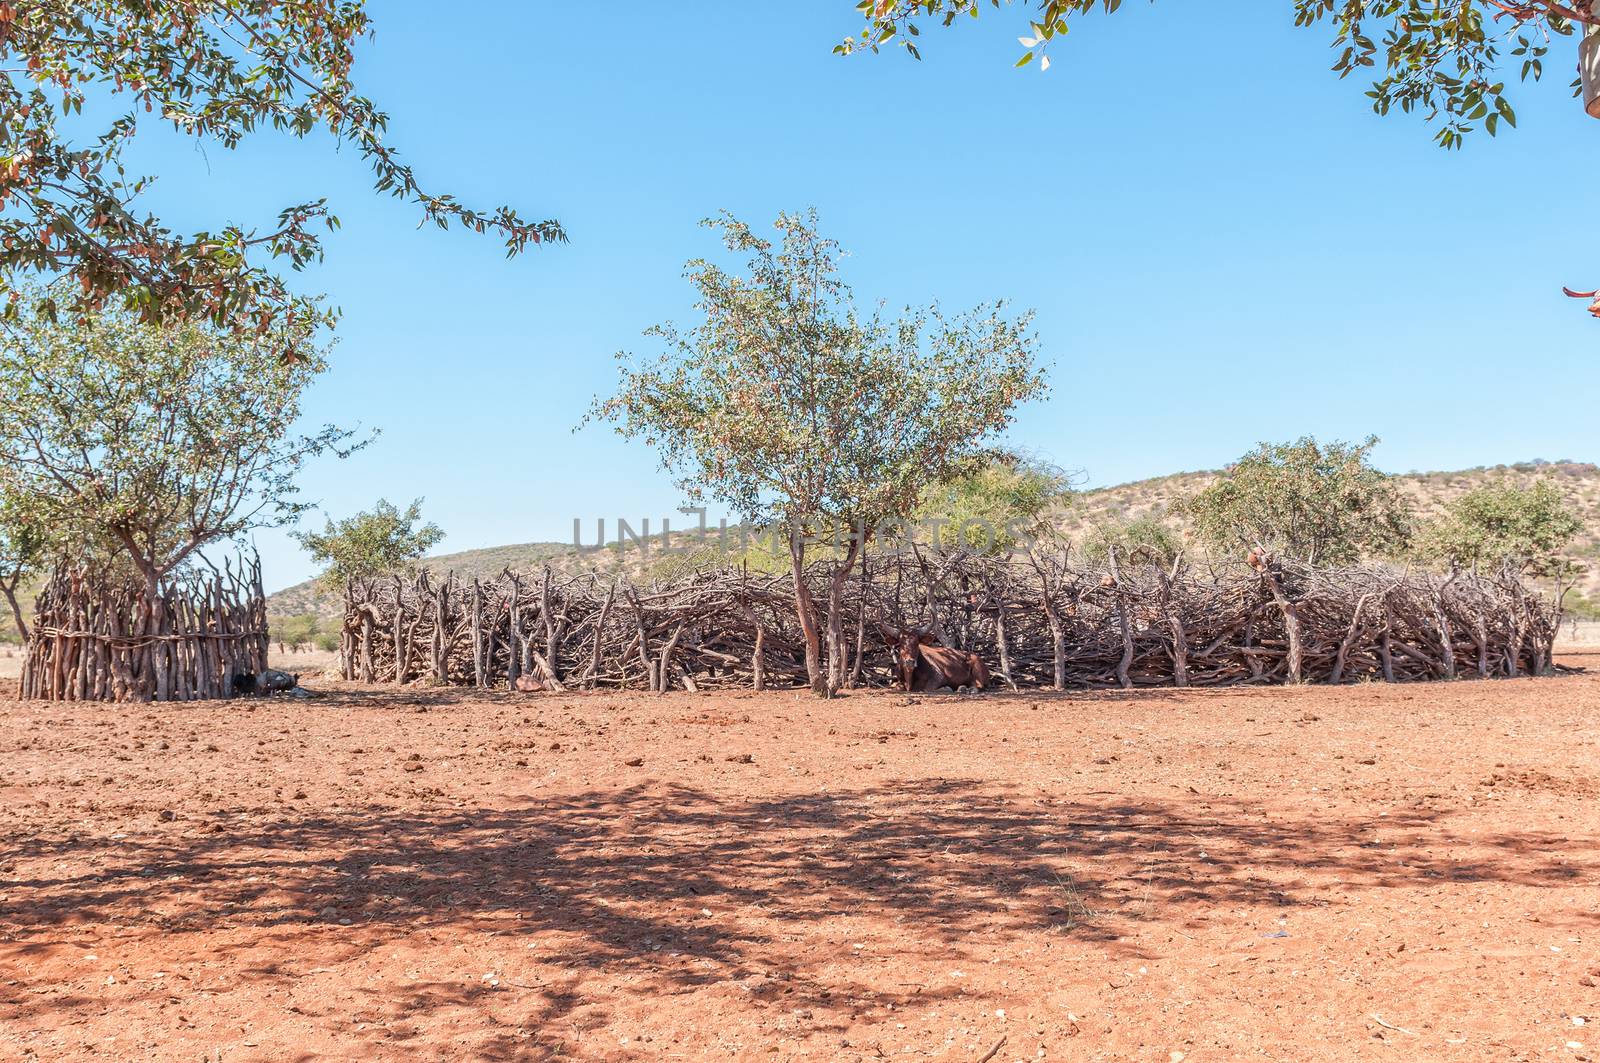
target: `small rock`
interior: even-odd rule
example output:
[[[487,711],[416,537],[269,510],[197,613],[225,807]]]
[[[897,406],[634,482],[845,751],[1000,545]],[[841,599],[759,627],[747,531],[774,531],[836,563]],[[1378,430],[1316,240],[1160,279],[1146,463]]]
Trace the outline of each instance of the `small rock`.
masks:
[[[633,757],[624,761],[624,765],[632,767],[638,767],[643,765],[644,761],[643,757]]]
[[[161,821],[170,822],[176,819],[176,813],[169,809],[164,809],[159,812],[158,817]]]
[[[413,772],[422,771],[423,765],[418,762],[408,762],[403,769],[407,772]]]
[[[725,757],[725,762],[749,764],[753,762],[753,755],[749,753],[744,753],[740,754],[733,754]]]

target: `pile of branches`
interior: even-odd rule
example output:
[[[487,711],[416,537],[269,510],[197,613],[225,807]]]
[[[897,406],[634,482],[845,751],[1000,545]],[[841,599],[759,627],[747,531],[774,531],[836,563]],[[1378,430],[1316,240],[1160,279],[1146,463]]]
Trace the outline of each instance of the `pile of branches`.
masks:
[[[38,597],[21,679],[21,697],[29,700],[186,701],[233,696],[234,676],[264,672],[267,663],[268,626],[258,558],[218,570],[184,572],[152,595],[143,582],[97,571],[57,569]]]
[[[1065,555],[994,558],[916,552],[870,556],[852,573],[844,604],[850,686],[889,686],[895,677],[883,633],[907,628],[928,632],[941,644],[977,652],[1007,687],[1081,688],[1422,680],[1538,674],[1549,670],[1558,617],[1555,606],[1512,573],[1436,575],[1381,567],[1318,568],[1278,562],[1161,566],[1110,562],[1104,569],[1073,565]],[[701,571],[676,582],[643,586],[593,573],[561,577],[547,567],[537,574],[504,573],[491,581],[421,574],[360,582],[347,587],[341,649],[345,678],[365,681],[563,689],[618,688],[661,690],[804,685],[808,678],[791,577],[733,569]],[[826,573],[820,566],[809,574],[818,600],[825,595]]]

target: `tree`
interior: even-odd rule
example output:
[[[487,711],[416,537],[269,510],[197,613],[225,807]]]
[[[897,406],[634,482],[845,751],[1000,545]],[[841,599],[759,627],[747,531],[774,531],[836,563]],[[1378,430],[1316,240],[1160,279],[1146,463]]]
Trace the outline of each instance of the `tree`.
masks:
[[[1335,441],[1324,445],[1306,436],[1293,443],[1259,445],[1181,507],[1202,539],[1223,553],[1238,548],[1265,547],[1270,553],[1314,564],[1346,564],[1363,555],[1393,554],[1405,548],[1411,533],[1409,513],[1390,477],[1372,466],[1368,457],[1378,441],[1374,436],[1357,445]]]
[[[295,537],[318,564],[326,566],[322,578],[327,585],[341,587],[353,580],[407,569],[444,538],[444,532],[434,523],[419,524],[423,499],[418,498],[403,511],[381,498],[370,512],[359,512],[336,523],[330,518],[322,532],[295,533]]]
[[[1126,561],[1153,564],[1164,569],[1171,568],[1184,550],[1180,536],[1157,518],[1146,516],[1130,519],[1109,519],[1094,522],[1082,538],[1082,552],[1087,560],[1097,564],[1106,562],[1114,549],[1118,558]]]
[[[291,649],[297,651],[303,646],[317,644],[318,637],[322,635],[321,620],[315,613],[300,614],[273,618],[270,626],[272,639],[281,646],[287,646]]]
[[[29,629],[19,596],[25,584],[38,574],[46,558],[46,540],[41,528],[23,519],[20,505],[0,494],[0,591],[9,606],[18,637],[25,642],[29,636]]]
[[[721,231],[724,246],[748,260],[743,276],[701,259],[690,262],[685,273],[698,290],[701,321],[684,333],[668,323],[647,331],[668,348],[655,362],[629,364],[625,353],[618,393],[595,403],[590,415],[613,422],[619,434],[655,444],[664,467],[694,499],[710,495],[752,526],[780,528],[788,541],[797,615],[805,640],[807,670],[814,691],[831,696],[842,683],[846,670],[841,610],[844,585],[855,559],[879,526],[911,516],[929,483],[937,483],[1010,423],[1017,405],[1044,392],[1027,315],[1008,320],[1000,303],[949,318],[936,307],[909,309],[896,321],[859,313],[837,268],[838,244],[819,234],[814,213],[778,216],[776,245],[727,213],[703,224]],[[808,546],[831,540],[840,544],[827,558],[827,671],[824,675],[816,606],[805,578]]]
[[[307,323],[257,336],[191,324],[163,328],[144,324],[131,312],[110,308],[68,329],[29,313],[0,334],[0,493],[13,508],[14,519],[29,527],[50,529],[51,542],[90,555],[115,556],[138,572],[152,600],[163,579],[208,544],[238,538],[252,529],[290,522],[308,507],[298,500],[294,479],[306,461],[326,452],[350,453],[352,433],[329,425],[310,435],[293,434],[303,392],[327,365]]]
[[[324,199],[288,206],[265,232],[229,225],[215,232],[175,233],[154,216],[136,214],[136,199],[153,178],[130,176],[122,169],[122,151],[140,131],[141,114],[170,123],[182,134],[232,148],[266,128],[302,138],[319,131],[358,150],[374,172],[377,189],[420,206],[424,221],[499,234],[511,255],[542,241],[566,239],[559,222],[526,222],[508,207],[482,212],[420,186],[414,173],[383,140],[390,118],[358,92],[352,76],[358,42],[372,32],[364,0],[298,0],[292,3],[262,3],[245,0],[33,0],[0,4],[0,57],[9,69],[0,87],[0,274],[26,270],[71,278],[69,305],[77,312],[97,310],[110,298],[148,320],[199,319],[222,325],[274,329],[288,317],[316,315],[318,305],[293,295],[260,260],[283,260],[296,270],[322,256],[318,228],[338,226]],[[98,138],[75,142],[69,126],[81,123],[86,105],[92,113],[123,111]]]
[[[1554,482],[1542,479],[1526,487],[1505,479],[1473,489],[1449,502],[1444,515],[1424,528],[1418,550],[1424,557],[1460,568],[1487,565],[1508,567],[1519,573],[1541,576],[1569,576],[1573,564],[1561,554],[1582,529],[1582,519]]]
[[[931,544],[943,549],[957,548],[984,554],[1007,554],[1046,531],[1050,513],[1070,498],[1070,485],[1064,472],[1014,454],[999,452],[985,455],[925,488],[914,516],[917,526],[911,532],[923,531]]]

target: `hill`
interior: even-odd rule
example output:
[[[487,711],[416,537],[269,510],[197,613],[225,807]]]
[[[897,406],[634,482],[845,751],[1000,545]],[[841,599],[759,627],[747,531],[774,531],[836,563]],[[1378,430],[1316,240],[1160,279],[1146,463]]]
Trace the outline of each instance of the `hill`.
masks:
[[[1445,472],[1412,472],[1394,477],[1420,520],[1442,513],[1452,498],[1504,476],[1523,484],[1545,476],[1556,480],[1580,514],[1585,524],[1573,550],[1589,567],[1578,588],[1590,600],[1600,599],[1600,465],[1571,462],[1532,462]],[[1151,517],[1182,531],[1182,521],[1170,513],[1174,502],[1205,487],[1219,474],[1215,471],[1188,472],[1080,492],[1060,520],[1068,536],[1079,535],[1098,521]],[[559,573],[588,569],[617,572],[615,552],[578,552],[568,543],[541,542],[462,551],[429,558],[426,565],[437,572],[453,571],[467,578],[490,578],[505,569],[531,570],[550,562]],[[269,596],[269,614],[283,616],[311,613],[326,617],[338,616],[338,596],[327,594],[312,580]],[[624,568],[629,576],[639,577],[661,560],[629,550]]]

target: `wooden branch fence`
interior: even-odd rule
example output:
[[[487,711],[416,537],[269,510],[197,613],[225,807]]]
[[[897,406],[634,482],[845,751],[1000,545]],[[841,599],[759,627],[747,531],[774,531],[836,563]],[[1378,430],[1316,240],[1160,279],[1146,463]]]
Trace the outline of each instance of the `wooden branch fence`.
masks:
[[[1319,569],[1287,564],[1254,569],[1245,564],[1161,567],[1112,563],[1105,571],[1072,566],[1063,555],[992,560],[964,555],[897,554],[866,559],[850,580],[844,604],[851,685],[887,686],[893,681],[888,655],[876,632],[877,621],[929,630],[944,644],[974,650],[988,661],[999,683],[1016,688],[1082,688],[1420,680],[1536,674],[1549,670],[1558,617],[1553,604],[1512,574],[1442,576],[1378,567]],[[427,682],[490,688],[532,675],[548,689],[703,689],[805,685],[804,653],[790,577],[735,570],[702,571],[672,584],[641,586],[595,574],[559,576],[547,567],[537,574],[506,572],[489,581],[421,573],[362,582],[348,587],[341,653],[345,677],[371,683]],[[817,601],[825,600],[826,574],[819,567],[809,574]]]
[[[22,674],[20,696],[24,699],[130,702],[143,701],[188,701],[232,696],[234,675],[264,671],[267,664],[268,630],[259,559],[224,566],[220,571],[191,571],[172,581],[149,603],[142,583],[102,579],[91,573],[57,570],[39,596]]]

